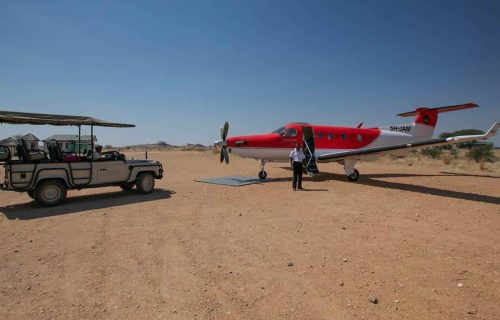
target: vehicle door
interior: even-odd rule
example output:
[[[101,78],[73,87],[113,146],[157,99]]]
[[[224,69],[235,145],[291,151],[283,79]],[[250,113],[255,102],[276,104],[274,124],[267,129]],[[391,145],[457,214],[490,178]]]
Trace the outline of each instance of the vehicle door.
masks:
[[[124,182],[128,179],[129,175],[129,169],[125,161],[121,160],[100,160],[96,161],[93,161],[93,169],[97,174],[97,184],[106,184],[111,183]]]

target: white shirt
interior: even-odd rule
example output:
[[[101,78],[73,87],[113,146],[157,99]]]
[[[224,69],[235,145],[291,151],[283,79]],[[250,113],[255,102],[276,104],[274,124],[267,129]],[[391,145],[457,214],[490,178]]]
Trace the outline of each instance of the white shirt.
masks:
[[[93,160],[99,160],[101,158],[101,154],[97,151],[94,151],[93,154]]]
[[[305,156],[302,150],[303,149],[293,149],[290,154],[290,158],[295,162],[302,162],[305,158]]]

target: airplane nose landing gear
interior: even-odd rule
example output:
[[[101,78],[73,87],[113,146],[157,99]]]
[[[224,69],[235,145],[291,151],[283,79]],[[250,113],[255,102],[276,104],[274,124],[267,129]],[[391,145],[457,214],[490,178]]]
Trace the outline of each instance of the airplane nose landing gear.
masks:
[[[258,175],[258,176],[261,180],[265,180],[267,177],[267,172],[265,170],[265,162],[264,160],[260,160],[260,169],[261,169]]]
[[[260,171],[258,175],[261,180],[265,180],[267,177],[267,172],[265,171]]]

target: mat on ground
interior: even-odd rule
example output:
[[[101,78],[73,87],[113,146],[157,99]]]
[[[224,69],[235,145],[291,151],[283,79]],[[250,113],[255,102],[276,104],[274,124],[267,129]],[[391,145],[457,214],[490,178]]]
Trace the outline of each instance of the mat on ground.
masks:
[[[242,186],[260,183],[266,182],[268,180],[262,180],[258,178],[251,177],[237,176],[228,176],[224,177],[218,177],[210,178],[195,180],[197,182],[207,183],[214,184],[232,186]]]

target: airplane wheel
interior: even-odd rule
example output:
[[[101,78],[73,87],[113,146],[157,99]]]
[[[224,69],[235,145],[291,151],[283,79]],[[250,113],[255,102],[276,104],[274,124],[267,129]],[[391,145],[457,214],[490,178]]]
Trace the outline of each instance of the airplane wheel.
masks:
[[[348,180],[351,181],[356,181],[358,180],[360,175],[358,170],[356,169],[353,170],[355,171],[351,174],[347,176]]]
[[[265,171],[260,171],[258,175],[261,180],[262,180],[266,179],[267,175],[267,172]]]

